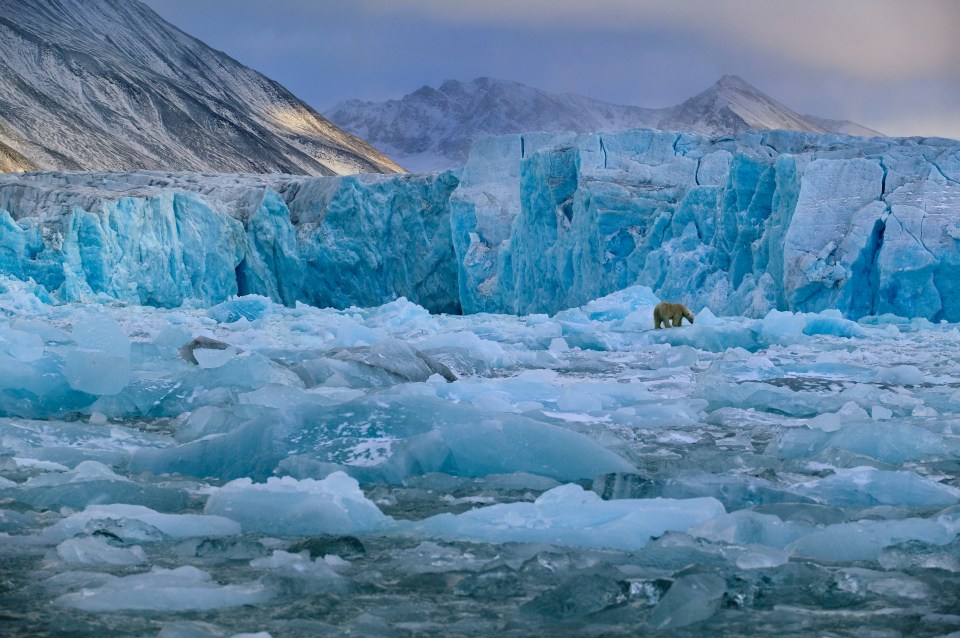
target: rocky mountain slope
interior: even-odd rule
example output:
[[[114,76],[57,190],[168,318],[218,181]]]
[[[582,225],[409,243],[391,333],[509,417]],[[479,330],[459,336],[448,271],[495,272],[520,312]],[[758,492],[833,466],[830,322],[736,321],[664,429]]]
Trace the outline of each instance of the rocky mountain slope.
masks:
[[[342,131],[275,82],[173,27],[142,3],[128,0],[0,0],[0,170],[107,170],[146,169],[221,172],[287,173],[326,175],[366,172],[397,173],[404,169],[359,138]]]
[[[425,86],[401,99],[377,103],[352,100],[340,103],[325,113],[330,120],[345,129],[368,140],[412,170],[435,170],[464,164],[473,142],[485,136],[538,131],[570,131],[580,133],[648,128],[694,132],[712,136],[735,135],[748,130],[799,130],[815,132],[837,132],[875,137],[881,134],[851,122],[844,122],[799,115],[736,76],[724,76],[715,85],[677,106],[659,109],[620,105],[571,94],[553,94],[518,83],[485,78],[466,83],[448,80],[437,89]]]

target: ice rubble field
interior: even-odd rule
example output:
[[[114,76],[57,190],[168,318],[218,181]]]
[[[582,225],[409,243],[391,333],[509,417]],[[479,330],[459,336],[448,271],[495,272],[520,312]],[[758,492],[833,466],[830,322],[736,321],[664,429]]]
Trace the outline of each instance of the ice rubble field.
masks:
[[[956,325],[884,315],[853,322],[831,310],[809,315],[773,311],[760,319],[697,314],[694,326],[652,331],[652,307],[658,300],[648,288],[634,287],[554,315],[433,315],[405,299],[368,309],[289,308],[258,296],[239,297],[207,309],[160,309],[116,302],[49,306],[22,283],[5,279],[0,300],[0,546],[3,634],[218,636],[264,631],[273,636],[361,635],[631,635],[659,629],[678,635],[812,635],[947,635],[960,629],[960,332]]]

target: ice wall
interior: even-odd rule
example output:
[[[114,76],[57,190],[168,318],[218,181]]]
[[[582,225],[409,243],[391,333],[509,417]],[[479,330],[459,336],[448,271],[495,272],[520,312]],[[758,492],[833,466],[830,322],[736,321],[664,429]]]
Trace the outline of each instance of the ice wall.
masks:
[[[565,138],[506,136],[476,146],[452,202],[454,238],[461,263],[461,299],[464,311],[556,312],[636,283],[650,286],[660,297],[725,314],[760,316],[769,310],[816,311],[835,307],[851,318],[884,313],[959,321],[960,142],[941,139],[865,139],[794,132],[749,133],[733,138],[710,139],[695,134],[640,130]],[[517,202],[506,213],[503,201]]]
[[[298,300],[320,306],[378,305],[405,295],[434,312],[459,312],[457,268],[451,239],[449,197],[458,180],[451,174],[389,178],[373,175],[327,178],[134,172],[117,174],[97,173],[7,175],[0,177],[0,273],[33,280],[61,301],[89,300],[101,295],[129,303],[166,307],[188,304],[214,305],[235,295],[258,294],[291,306]]]
[[[696,134],[638,130],[612,134],[539,134],[490,138],[477,144],[463,172],[407,176],[306,177],[136,173],[114,174],[41,174],[0,176],[0,241],[0,273],[39,282],[56,300],[79,300],[104,295],[131,303],[171,307],[186,304],[212,305],[237,294],[261,294],[288,305],[301,301],[321,306],[374,306],[403,295],[434,312],[554,313],[634,284],[649,285],[659,297],[722,314],[761,316],[771,309],[812,312],[834,307],[850,318],[887,313],[960,322],[960,142],[934,138],[872,139],[778,131],[711,139]]]

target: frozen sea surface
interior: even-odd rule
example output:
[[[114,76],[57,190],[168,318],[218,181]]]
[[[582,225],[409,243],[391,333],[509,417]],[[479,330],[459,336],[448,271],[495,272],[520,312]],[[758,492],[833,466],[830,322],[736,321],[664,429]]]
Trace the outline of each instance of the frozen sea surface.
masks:
[[[716,317],[706,309],[680,329],[652,330],[653,294],[646,288],[629,289],[553,316],[434,315],[403,299],[375,308],[336,310],[280,306],[263,297],[245,297],[208,309],[159,309],[118,303],[48,306],[23,285],[8,279],[0,301],[0,628],[2,636],[408,636],[703,635],[943,636],[960,631],[960,336],[957,325],[885,315],[852,322],[833,310],[809,315],[773,311],[762,318]]]

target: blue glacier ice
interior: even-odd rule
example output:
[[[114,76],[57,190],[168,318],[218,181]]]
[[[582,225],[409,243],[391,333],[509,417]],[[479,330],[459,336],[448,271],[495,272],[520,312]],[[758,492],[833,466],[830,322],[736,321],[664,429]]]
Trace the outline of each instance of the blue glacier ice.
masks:
[[[297,302],[342,308],[375,306],[402,296],[434,312],[554,313],[636,284],[649,286],[657,296],[721,315],[764,316],[769,310],[809,312],[837,309],[847,320],[881,314],[960,321],[960,218],[960,143],[939,138],[864,138],[775,131],[713,139],[690,133],[640,130],[616,133],[507,135],[478,142],[462,171],[423,175],[305,178],[286,176],[213,176],[153,173],[0,175],[0,274],[36,283],[60,301],[106,298],[164,307],[220,304],[235,295],[258,294],[292,307]]]

